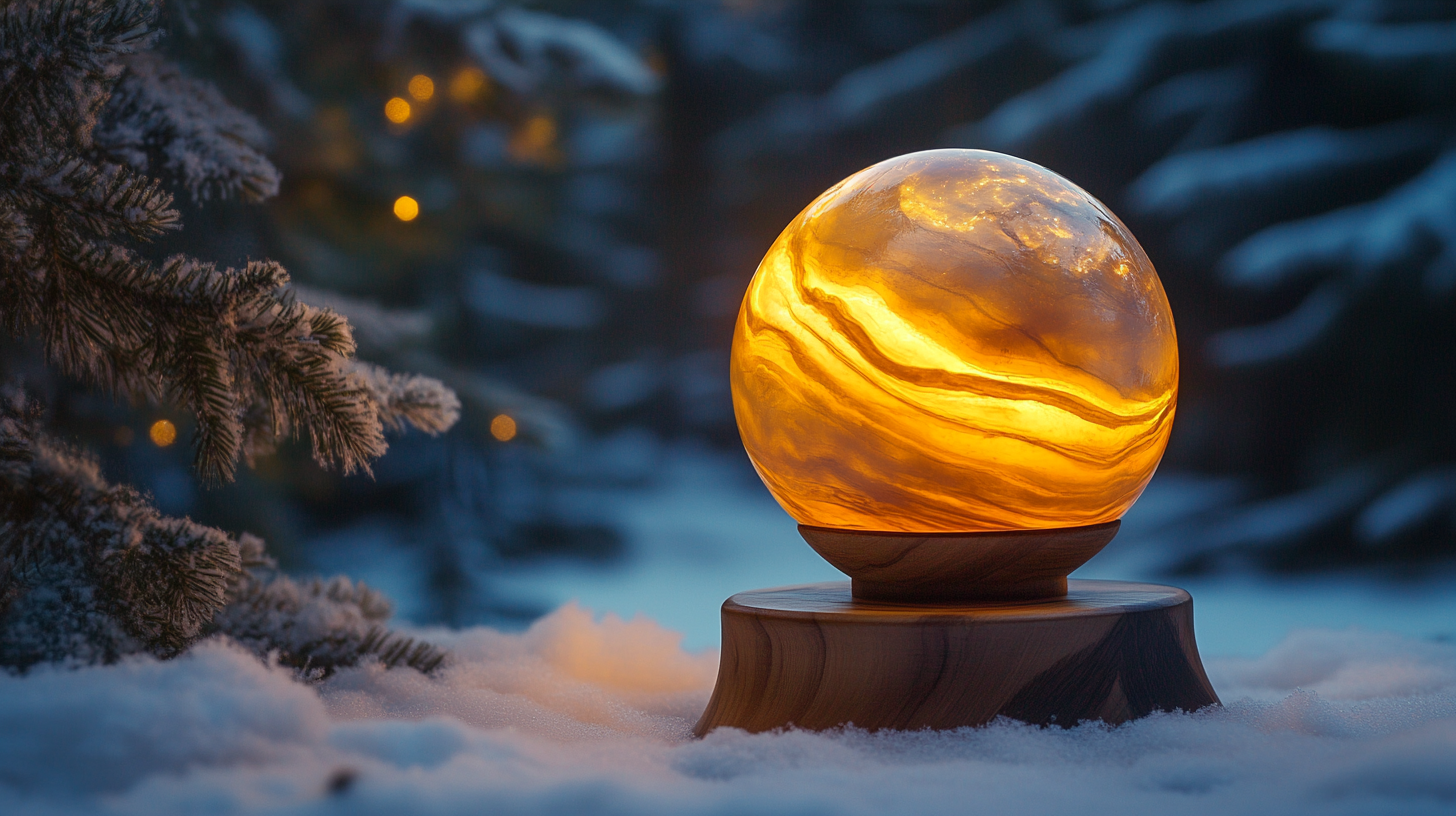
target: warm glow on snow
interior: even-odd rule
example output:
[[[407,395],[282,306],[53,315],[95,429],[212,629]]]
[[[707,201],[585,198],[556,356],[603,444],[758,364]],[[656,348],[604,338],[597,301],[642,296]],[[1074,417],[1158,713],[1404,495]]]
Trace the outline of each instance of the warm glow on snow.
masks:
[[[177,433],[175,425],[167,419],[156,420],[150,427],[149,436],[152,442],[160,447],[168,447],[176,441]]]
[[[411,115],[411,106],[409,102],[399,97],[393,97],[385,105],[384,110],[386,118],[391,122],[397,124],[402,124],[408,121]]]
[[[502,442],[513,440],[517,433],[517,424],[513,418],[505,414],[501,414],[494,417],[490,424],[490,431],[493,437]]]
[[[435,90],[433,80],[428,76],[421,74],[413,77],[408,84],[408,91],[413,98],[419,101],[426,101],[432,98]]]
[[[1173,422],[1179,362],[1171,312],[1155,270],[1134,238],[1102,204],[1065,179],[1029,162],[985,151],[939,150],[892,159],[856,174],[816,199],[778,238],[757,270],[741,309],[732,349],[732,393],[738,425],[747,452],[777,500],[802,524],[843,529],[908,532],[965,532],[1091,525],[1118,519],[1142,493],[1161,457]]]
[[[413,198],[409,196],[401,196],[394,202],[393,209],[394,214],[402,221],[408,222],[414,220],[418,215],[420,210],[418,202]]]

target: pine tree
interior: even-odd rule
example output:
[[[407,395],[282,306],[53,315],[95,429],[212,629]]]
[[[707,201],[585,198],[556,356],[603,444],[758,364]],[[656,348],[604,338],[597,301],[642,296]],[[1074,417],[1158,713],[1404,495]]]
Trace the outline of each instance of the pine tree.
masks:
[[[621,537],[595,517],[566,510],[578,485],[643,478],[651,472],[658,420],[669,414],[678,364],[657,329],[674,319],[672,280],[659,269],[653,184],[658,170],[660,77],[652,65],[655,11],[637,3],[559,5],[548,12],[515,4],[252,0],[227,4],[203,1],[187,4],[193,27],[167,41],[168,54],[214,82],[261,121],[278,142],[271,155],[288,179],[261,218],[218,218],[218,235],[287,262],[300,298],[348,316],[362,355],[390,367],[436,376],[459,395],[462,421],[448,439],[409,438],[379,468],[377,480],[322,480],[295,449],[285,447],[258,477],[194,498],[195,513],[239,526],[268,524],[269,542],[290,567],[331,562],[331,542],[365,536],[413,569],[403,577],[415,617],[458,625],[508,617],[519,620],[542,610],[500,589],[491,572],[546,553],[551,557],[611,559],[622,551]],[[252,507],[284,507],[264,521],[233,519],[225,498],[246,489],[266,498]],[[595,452],[599,437],[613,434],[642,453],[630,464]],[[153,449],[107,445],[105,453],[141,468]],[[418,200],[419,216],[406,223],[391,212],[402,194]],[[509,416],[514,437],[496,437],[491,422]],[[189,215],[189,235],[212,225]]]
[[[278,174],[262,153],[263,129],[210,88],[149,52],[157,36],[154,0],[27,0],[0,6],[0,322],[15,338],[39,340],[47,359],[61,371],[119,398],[176,405],[195,415],[194,462],[203,481],[230,480],[240,459],[250,461],[287,437],[307,436],[317,461],[345,472],[364,471],[385,449],[384,429],[409,425],[432,434],[446,430],[458,416],[459,402],[448,388],[425,377],[397,375],[353,359],[355,344],[349,323],[334,311],[299,302],[281,265],[264,260],[231,270],[188,256],[148,258],[146,243],[182,225],[159,169],[200,201],[227,195],[260,201],[278,190]],[[385,633],[386,604],[353,584],[303,585],[269,574],[256,541],[158,514],[138,492],[105,482],[94,460],[50,437],[40,428],[38,412],[12,387],[0,407],[0,520],[0,664],[23,667],[39,660],[107,660],[132,651],[172,655],[214,627],[262,651],[281,650],[294,665],[326,669],[370,654],[427,668],[439,663],[438,654]],[[354,611],[357,626],[299,636],[289,622],[319,602]]]

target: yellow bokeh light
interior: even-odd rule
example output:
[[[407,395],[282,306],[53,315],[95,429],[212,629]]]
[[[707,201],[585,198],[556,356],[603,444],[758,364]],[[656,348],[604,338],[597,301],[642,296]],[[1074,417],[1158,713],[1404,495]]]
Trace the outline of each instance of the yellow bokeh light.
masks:
[[[168,420],[162,419],[154,422],[149,429],[149,436],[152,442],[160,447],[167,447],[174,443],[177,437],[177,430],[174,424]]]
[[[514,439],[517,433],[517,424],[513,418],[503,413],[492,418],[490,425],[490,432],[495,439],[504,442]]]
[[[489,81],[487,77],[480,69],[473,67],[467,67],[456,73],[451,79],[448,91],[451,98],[460,103],[469,103],[485,97],[489,90]]]
[[[855,174],[816,199],[781,234],[759,266],[743,302],[733,341],[731,371],[734,408],[745,448],[773,495],[800,524],[841,529],[895,532],[966,532],[1082,526],[1118,519],[1151,479],[1167,442],[1176,403],[1178,362],[1172,314],[1152,264],[1126,227],[1099,202],[1070,182],[1032,163],[986,151],[937,150],[892,159]]]
[[[420,209],[418,202],[413,198],[409,196],[401,196],[394,201],[393,210],[394,214],[402,221],[408,222],[413,220],[418,216]]]
[[[384,107],[385,116],[391,122],[397,124],[402,124],[408,121],[411,115],[411,106],[409,102],[399,97],[395,97],[388,100]]]
[[[555,156],[555,145],[557,137],[557,127],[555,121],[548,115],[541,114],[530,117],[513,135],[507,146],[507,151],[511,157],[519,161],[528,162],[549,163]]]
[[[407,85],[408,91],[413,98],[419,101],[426,101],[432,98],[435,90],[433,80],[428,76],[422,74],[413,76]]]

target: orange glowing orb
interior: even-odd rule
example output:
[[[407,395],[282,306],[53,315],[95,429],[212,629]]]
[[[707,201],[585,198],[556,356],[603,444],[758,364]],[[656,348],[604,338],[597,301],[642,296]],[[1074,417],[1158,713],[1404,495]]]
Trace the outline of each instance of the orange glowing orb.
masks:
[[[855,174],[818,197],[779,236],[759,266],[741,307],[732,348],[731,381],[735,415],[746,450],[772,494],[801,525],[890,532],[964,532],[1072,527],[1116,520],[1133,504],[1152,476],[1167,443],[1177,401],[1178,357],[1171,310],[1153,266],[1132,234],[1104,205],[1064,178],[1028,161],[984,150],[936,150],[893,158]]]
[[[418,216],[420,209],[418,202],[413,198],[409,196],[401,196],[394,201],[393,211],[397,218],[402,221],[408,222],[413,220]]]

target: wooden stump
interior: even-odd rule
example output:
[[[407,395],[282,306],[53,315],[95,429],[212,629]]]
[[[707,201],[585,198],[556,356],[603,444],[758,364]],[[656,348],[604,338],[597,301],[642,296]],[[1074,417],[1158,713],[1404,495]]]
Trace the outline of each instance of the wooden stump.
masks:
[[[1159,710],[1191,710],[1220,703],[1202,667],[1194,639],[1191,597],[1179,588],[1136,583],[1071,580],[1066,596],[1035,601],[958,604],[907,604],[855,600],[847,581],[743,592],[724,602],[722,656],[716,689],[694,732],[700,736],[721,725],[757,732],[789,725],[818,730],[849,724],[868,729],[940,729],[981,725],[1001,715],[1035,724],[1071,725],[1087,719],[1117,724]]]

